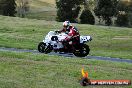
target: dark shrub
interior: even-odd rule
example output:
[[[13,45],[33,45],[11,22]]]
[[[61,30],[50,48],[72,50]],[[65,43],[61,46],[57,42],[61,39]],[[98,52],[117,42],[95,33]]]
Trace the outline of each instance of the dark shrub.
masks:
[[[95,20],[94,16],[93,16],[91,11],[89,10],[84,10],[81,15],[80,18],[80,23],[85,24],[90,24],[94,25],[95,24]]]
[[[117,26],[128,26],[129,19],[128,18],[128,14],[120,14],[117,16],[117,20],[115,22]]]

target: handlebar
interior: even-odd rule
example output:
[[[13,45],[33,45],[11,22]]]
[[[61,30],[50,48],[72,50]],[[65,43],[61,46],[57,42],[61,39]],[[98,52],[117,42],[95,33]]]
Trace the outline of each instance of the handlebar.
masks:
[[[55,33],[62,33],[59,31],[55,31]]]

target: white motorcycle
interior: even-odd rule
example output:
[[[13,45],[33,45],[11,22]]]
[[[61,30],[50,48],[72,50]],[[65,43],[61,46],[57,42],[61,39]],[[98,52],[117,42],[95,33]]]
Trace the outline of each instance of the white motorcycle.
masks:
[[[92,37],[90,36],[80,36],[80,43],[76,44],[75,43],[74,45],[72,40],[67,43],[69,45],[65,45],[62,43],[62,39],[63,41],[68,35],[65,33],[57,33],[54,31],[50,31],[46,36],[43,41],[44,42],[40,42],[38,46],[38,50],[39,52],[47,54],[48,53],[53,52],[51,51],[57,52],[72,53],[76,56],[79,57],[84,57],[88,55],[90,51],[89,46],[84,43],[88,42],[92,40]]]

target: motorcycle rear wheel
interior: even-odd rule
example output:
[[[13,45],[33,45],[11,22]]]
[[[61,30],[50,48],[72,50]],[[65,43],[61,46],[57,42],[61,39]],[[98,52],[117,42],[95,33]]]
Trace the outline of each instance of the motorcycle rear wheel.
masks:
[[[73,53],[75,56],[80,57],[84,57],[88,55],[90,51],[90,49],[88,45],[84,44],[82,44],[79,49],[75,50]]]

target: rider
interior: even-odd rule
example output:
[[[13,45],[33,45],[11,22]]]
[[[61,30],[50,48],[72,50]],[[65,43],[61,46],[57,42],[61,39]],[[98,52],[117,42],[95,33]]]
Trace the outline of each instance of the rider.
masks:
[[[71,25],[72,24],[68,21],[64,21],[66,22],[63,22],[63,29],[59,31],[62,32],[64,32],[69,36],[65,38],[62,42],[65,43],[69,43],[67,42],[72,41],[72,44],[76,44],[80,42],[80,35],[78,29]]]

